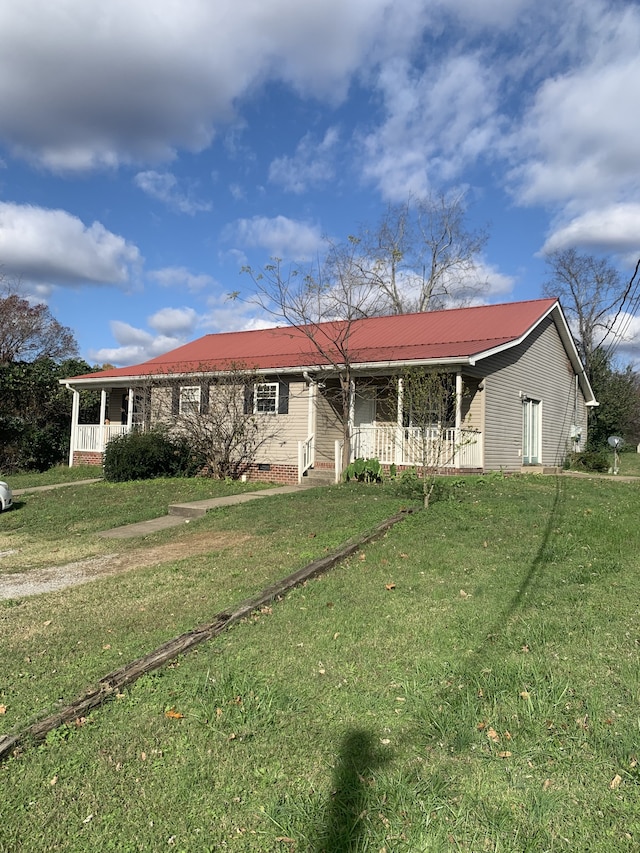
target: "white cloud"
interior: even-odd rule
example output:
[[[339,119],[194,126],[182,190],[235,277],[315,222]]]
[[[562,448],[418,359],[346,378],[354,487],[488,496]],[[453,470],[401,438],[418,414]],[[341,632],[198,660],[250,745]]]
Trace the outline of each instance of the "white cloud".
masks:
[[[458,16],[461,22],[467,25],[475,23],[484,27],[497,26],[507,27],[517,19],[518,15],[527,5],[531,5],[531,0],[483,0],[479,2],[475,0],[446,0],[440,4],[443,9]]]
[[[345,97],[352,75],[372,56],[378,56],[386,34],[400,30],[399,22],[409,10],[422,8],[425,0],[408,0],[402,5],[388,0],[326,0],[301,4],[298,0],[244,0],[240,3],[184,0],[180,4],[145,0],[113,0],[101,5],[83,0],[32,0],[28,3],[9,0],[0,6],[0,113],[2,117],[1,135],[13,151],[53,170],[81,170],[116,167],[123,162],[158,162],[172,159],[179,148],[199,152],[211,143],[216,127],[232,117],[239,99],[267,79],[282,81],[300,93],[338,102]]]
[[[484,64],[480,55],[451,56],[436,67],[430,66],[419,73],[404,61],[387,63],[382,69],[378,82],[383,98],[387,117],[382,125],[362,140],[364,177],[377,185],[383,197],[396,202],[412,195],[421,197],[427,194],[432,183],[446,182],[457,179],[464,168],[475,163],[489,148],[498,135],[497,98],[498,79]]]
[[[528,203],[565,201],[579,199],[604,201],[626,193],[637,193],[640,186],[640,148],[637,143],[640,133],[640,56],[621,58],[605,66],[592,65],[582,70],[546,81],[537,94],[533,107],[527,116],[517,141],[531,151],[531,156],[524,165],[514,171],[521,200]]]
[[[515,196],[521,203],[569,206],[564,219],[616,203],[634,200],[640,190],[640,152],[637,141],[640,131],[640,11],[636,3],[611,4],[597,0],[568,0],[568,6],[560,5],[556,14],[562,16],[552,31],[558,36],[546,63],[536,68],[537,82],[528,106],[509,140],[513,165],[510,176]]]
[[[565,225],[557,228],[546,241],[542,249],[543,253],[575,247],[590,250],[602,251],[617,254],[633,254],[640,255],[640,203],[621,203],[599,209],[595,209],[576,217]]]
[[[200,326],[207,331],[215,333],[220,332],[241,331],[268,328],[278,325],[277,321],[254,304],[240,299],[232,299],[225,295],[214,295],[207,300],[207,310],[201,317]]]
[[[194,274],[184,267],[168,267],[151,271],[146,275],[150,280],[154,281],[164,287],[171,287],[179,289],[185,289],[193,293],[218,286],[216,280],[212,277],[206,274]]]
[[[332,180],[335,174],[334,159],[339,136],[337,128],[328,128],[321,142],[316,142],[310,133],[305,134],[297,146],[295,154],[291,157],[287,156],[276,158],[271,164],[269,170],[269,181],[280,185],[286,190],[297,194],[301,194],[311,187],[318,187]]]
[[[134,180],[135,185],[148,195],[164,203],[170,208],[182,213],[192,215],[196,213],[210,211],[212,207],[211,203],[200,201],[194,198],[190,192],[185,193],[179,190],[177,178],[169,172],[160,173],[152,170],[148,170],[135,175]]]
[[[484,292],[485,301],[495,297],[505,297],[511,294],[517,280],[512,276],[502,273],[493,265],[484,258],[478,262],[475,274],[479,280],[485,283],[486,289]]]
[[[640,317],[623,311],[616,319],[612,316],[605,318],[605,323],[612,323],[612,334],[607,336],[604,347],[620,366],[624,367],[628,364],[634,365],[636,370],[640,367]],[[603,330],[599,329],[598,342],[602,342]]]
[[[156,331],[164,335],[185,337],[192,334],[198,320],[198,315],[194,309],[188,307],[180,308],[172,308],[166,307],[158,311],[148,318],[148,325]]]
[[[172,336],[160,335],[155,336],[144,330],[134,327],[127,323],[115,320],[110,323],[112,334],[120,346],[89,350],[89,359],[97,363],[109,363],[118,366],[122,366],[140,363],[175,348],[184,342],[181,338]]]
[[[240,219],[224,233],[227,240],[235,239],[240,248],[260,248],[266,250],[271,257],[295,260],[303,260],[311,258],[321,247],[323,243],[321,232],[318,226],[296,221],[281,215],[273,218],[256,216],[251,219]]]
[[[78,218],[62,210],[47,209],[30,205],[20,205],[0,202],[0,256],[5,274],[37,283],[66,285],[84,283],[109,284],[126,284],[142,261],[138,248],[121,237],[109,231],[99,221],[87,226]]]

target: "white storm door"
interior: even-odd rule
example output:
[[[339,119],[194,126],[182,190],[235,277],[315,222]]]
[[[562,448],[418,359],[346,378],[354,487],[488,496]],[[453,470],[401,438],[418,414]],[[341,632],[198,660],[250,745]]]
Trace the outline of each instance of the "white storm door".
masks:
[[[540,437],[541,430],[540,425],[541,405],[540,401],[526,398],[523,401],[523,453],[522,460],[524,465],[535,464],[539,464],[540,460]]]
[[[375,391],[356,391],[354,406],[354,457],[359,458],[368,458],[374,455],[375,442],[374,429],[374,424],[376,408]]]

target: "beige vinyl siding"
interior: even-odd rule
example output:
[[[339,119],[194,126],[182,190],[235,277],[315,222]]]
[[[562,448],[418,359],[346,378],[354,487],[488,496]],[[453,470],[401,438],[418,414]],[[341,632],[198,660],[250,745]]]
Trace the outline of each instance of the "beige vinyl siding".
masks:
[[[298,441],[306,441],[308,434],[308,387],[306,382],[290,380],[289,385],[289,395],[288,414],[264,414],[257,417],[274,419],[275,435],[263,445],[258,454],[256,461],[260,463],[283,464],[297,465],[298,459]],[[277,377],[265,377],[264,382],[270,382],[277,381]]]
[[[172,388],[167,386],[162,386],[154,385],[151,389],[151,424],[154,425],[171,423],[174,418],[172,414]]]
[[[521,344],[482,361],[478,366],[485,375],[483,396],[485,409],[484,428],[485,470],[519,471],[522,464],[523,436],[523,396],[540,401],[541,435],[539,464],[550,466],[561,465],[571,444],[571,427],[574,421],[575,389],[575,375],[552,318],[546,318],[534,332]],[[578,416],[584,419],[585,408],[582,393],[578,391],[579,408]],[[586,422],[581,425],[586,437]]]
[[[122,416],[122,400],[123,396],[126,392],[120,389],[114,389],[109,392],[108,399],[108,404],[106,412],[106,416],[113,425],[121,424]]]
[[[307,440],[308,434],[308,385],[302,380],[289,381],[288,414],[257,414],[258,418],[269,418],[268,432],[273,434],[258,451],[256,462],[263,463],[297,465],[298,455],[298,442]],[[152,388],[151,397],[152,420],[154,424],[175,422],[176,418],[172,411],[172,387],[156,386]],[[265,376],[263,382],[278,382],[278,376]],[[183,385],[201,383],[191,383],[186,376]],[[210,394],[215,394],[215,383],[210,388]]]
[[[463,390],[461,408],[462,426],[470,429],[474,429],[482,431],[484,420],[484,401],[482,379],[478,377],[465,376],[463,378]]]
[[[343,429],[340,416],[341,406],[339,384],[338,380],[328,380],[325,387],[318,390],[316,406],[316,427],[315,431],[316,445],[316,464],[335,464],[335,440],[341,441],[343,437]]]

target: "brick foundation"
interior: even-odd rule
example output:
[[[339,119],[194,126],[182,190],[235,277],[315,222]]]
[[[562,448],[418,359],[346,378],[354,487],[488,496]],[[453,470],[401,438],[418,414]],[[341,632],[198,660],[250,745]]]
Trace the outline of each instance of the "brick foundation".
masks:
[[[251,481],[272,482],[284,485],[296,485],[298,482],[298,470],[297,465],[274,464],[266,465],[252,464],[249,468],[246,474],[247,480]]]
[[[103,463],[103,455],[101,452],[89,451],[74,451],[73,456],[73,465],[89,465],[102,467]]]

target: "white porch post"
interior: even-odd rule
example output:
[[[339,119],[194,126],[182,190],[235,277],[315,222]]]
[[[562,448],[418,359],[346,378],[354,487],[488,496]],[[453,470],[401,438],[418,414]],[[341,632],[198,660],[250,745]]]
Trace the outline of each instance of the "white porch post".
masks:
[[[127,432],[130,433],[132,428],[133,419],[134,401],[134,389],[130,387],[128,390],[128,400],[127,423]]]
[[[105,428],[106,412],[106,398],[107,394],[105,389],[101,389],[100,416],[99,422],[101,426],[100,429],[100,446],[101,452],[104,452],[105,446],[105,434],[106,426]]]
[[[349,446],[349,462],[352,462],[353,448],[353,439],[355,427],[355,399],[356,387],[355,380],[351,378],[349,386],[349,409],[348,424]]]
[[[394,460],[398,465],[402,462],[403,456],[403,442],[402,438],[404,407],[404,385],[403,378],[399,376],[398,381],[397,415],[396,436]]]
[[[311,451],[311,457],[310,461],[312,465],[315,463],[315,438],[316,428],[317,406],[317,401],[318,385],[315,380],[311,380],[308,389],[308,426],[307,437],[313,437],[313,441]]]
[[[78,428],[80,401],[80,394],[76,389],[72,389],[73,396],[72,403],[71,428],[69,461],[69,467],[73,466],[74,449],[76,444]]]

